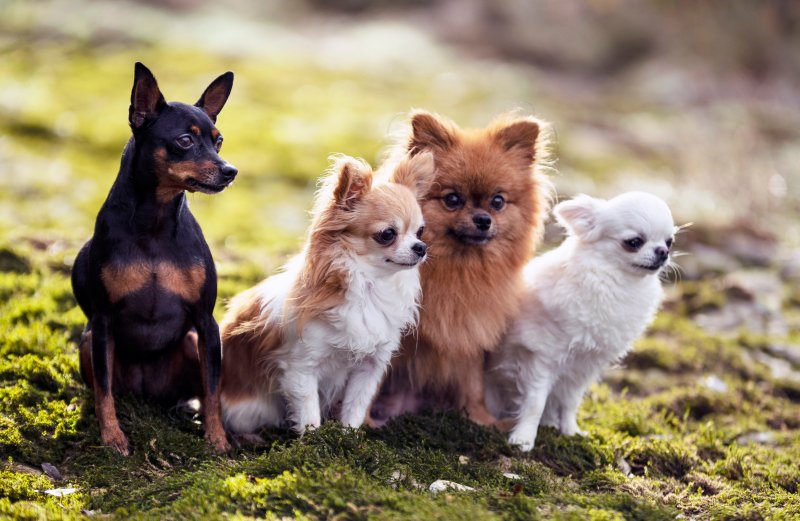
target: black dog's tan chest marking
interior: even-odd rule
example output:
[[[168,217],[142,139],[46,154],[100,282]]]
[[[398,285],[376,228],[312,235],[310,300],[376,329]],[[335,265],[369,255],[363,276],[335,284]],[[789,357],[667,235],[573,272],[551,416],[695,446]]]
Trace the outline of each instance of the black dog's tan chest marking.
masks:
[[[154,284],[166,291],[174,294],[189,302],[196,302],[199,298],[206,279],[205,268],[201,265],[193,265],[187,268],[178,266],[172,263],[164,261],[157,262],[141,262],[123,265],[108,265],[102,268],[101,277],[111,302],[116,303],[128,295],[142,289],[149,284]]]

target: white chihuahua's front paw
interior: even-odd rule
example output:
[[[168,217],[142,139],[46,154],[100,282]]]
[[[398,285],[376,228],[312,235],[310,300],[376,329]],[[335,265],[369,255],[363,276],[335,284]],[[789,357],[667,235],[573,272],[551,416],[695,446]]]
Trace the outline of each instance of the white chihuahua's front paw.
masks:
[[[532,433],[520,432],[515,431],[510,434],[509,439],[509,443],[516,446],[524,452],[528,452],[533,449],[535,442],[535,433],[531,434]]]
[[[563,423],[562,424],[559,429],[561,433],[567,436],[571,436],[578,435],[584,437],[588,434],[579,428],[577,422],[575,420]]]

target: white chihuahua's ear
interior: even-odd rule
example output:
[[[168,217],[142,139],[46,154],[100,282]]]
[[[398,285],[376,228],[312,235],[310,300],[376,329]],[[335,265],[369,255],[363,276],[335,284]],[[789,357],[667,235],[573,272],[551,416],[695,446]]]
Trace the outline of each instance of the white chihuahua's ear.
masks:
[[[371,190],[373,177],[373,173],[370,167],[365,161],[347,156],[343,156],[337,160],[335,167],[338,172],[337,179],[334,191],[334,199],[337,206],[346,210],[352,210],[360,199]]]
[[[433,184],[435,176],[435,165],[433,153],[427,150],[412,156],[406,156],[398,165],[395,169],[390,178],[390,182],[400,184],[409,188],[414,194],[417,199],[421,199],[425,197]]]
[[[605,200],[590,197],[586,195],[580,194],[570,200],[559,203],[554,209],[554,214],[557,220],[570,234],[581,238],[585,240],[595,240],[599,234],[597,219],[599,213],[606,204]]]

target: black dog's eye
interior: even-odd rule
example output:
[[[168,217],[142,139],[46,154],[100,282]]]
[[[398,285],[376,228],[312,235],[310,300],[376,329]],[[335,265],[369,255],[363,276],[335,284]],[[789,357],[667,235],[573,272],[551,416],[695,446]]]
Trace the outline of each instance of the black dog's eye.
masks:
[[[496,195],[491,199],[490,204],[491,208],[498,211],[502,209],[506,205],[506,201],[504,197],[500,195]]]
[[[379,244],[384,245],[389,245],[393,243],[396,238],[397,234],[396,230],[392,228],[389,228],[377,233],[373,236],[374,240]]]
[[[634,237],[634,238],[623,241],[623,247],[627,250],[633,252],[638,251],[644,244],[644,240],[639,237]]]
[[[192,147],[194,143],[192,139],[188,134],[184,134],[176,139],[175,143],[181,148],[188,149]]]
[[[215,148],[217,152],[219,152],[221,148],[223,141],[223,137],[221,136],[219,136],[216,141],[215,144]]]
[[[443,199],[445,204],[448,209],[455,209],[459,208],[463,205],[463,201],[461,196],[456,192],[452,192],[446,195],[445,195]]]
[[[425,228],[423,227],[425,226],[421,226],[418,230],[416,234],[417,239],[421,239],[422,236]]]
[[[673,238],[669,238],[666,240],[666,244],[667,248],[671,248],[671,247],[673,243]]]

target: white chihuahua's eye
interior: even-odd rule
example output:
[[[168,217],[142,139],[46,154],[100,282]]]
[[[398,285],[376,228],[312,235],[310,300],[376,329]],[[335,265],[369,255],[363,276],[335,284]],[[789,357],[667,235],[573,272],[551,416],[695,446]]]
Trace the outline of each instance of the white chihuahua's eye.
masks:
[[[421,226],[416,233],[416,237],[420,240],[422,236],[425,228],[423,227],[425,226]]]
[[[669,238],[666,240],[666,244],[667,248],[671,248],[673,243],[673,238]]]
[[[643,246],[645,241],[640,237],[635,237],[630,239],[623,241],[623,248],[630,252],[635,252],[639,250]]]
[[[505,198],[500,195],[496,195],[491,199],[490,204],[491,208],[497,211],[501,210],[505,206],[506,202]]]
[[[375,234],[373,238],[377,243],[382,245],[387,246],[391,244],[395,241],[397,234],[396,230],[392,228],[388,228],[384,230]]]

